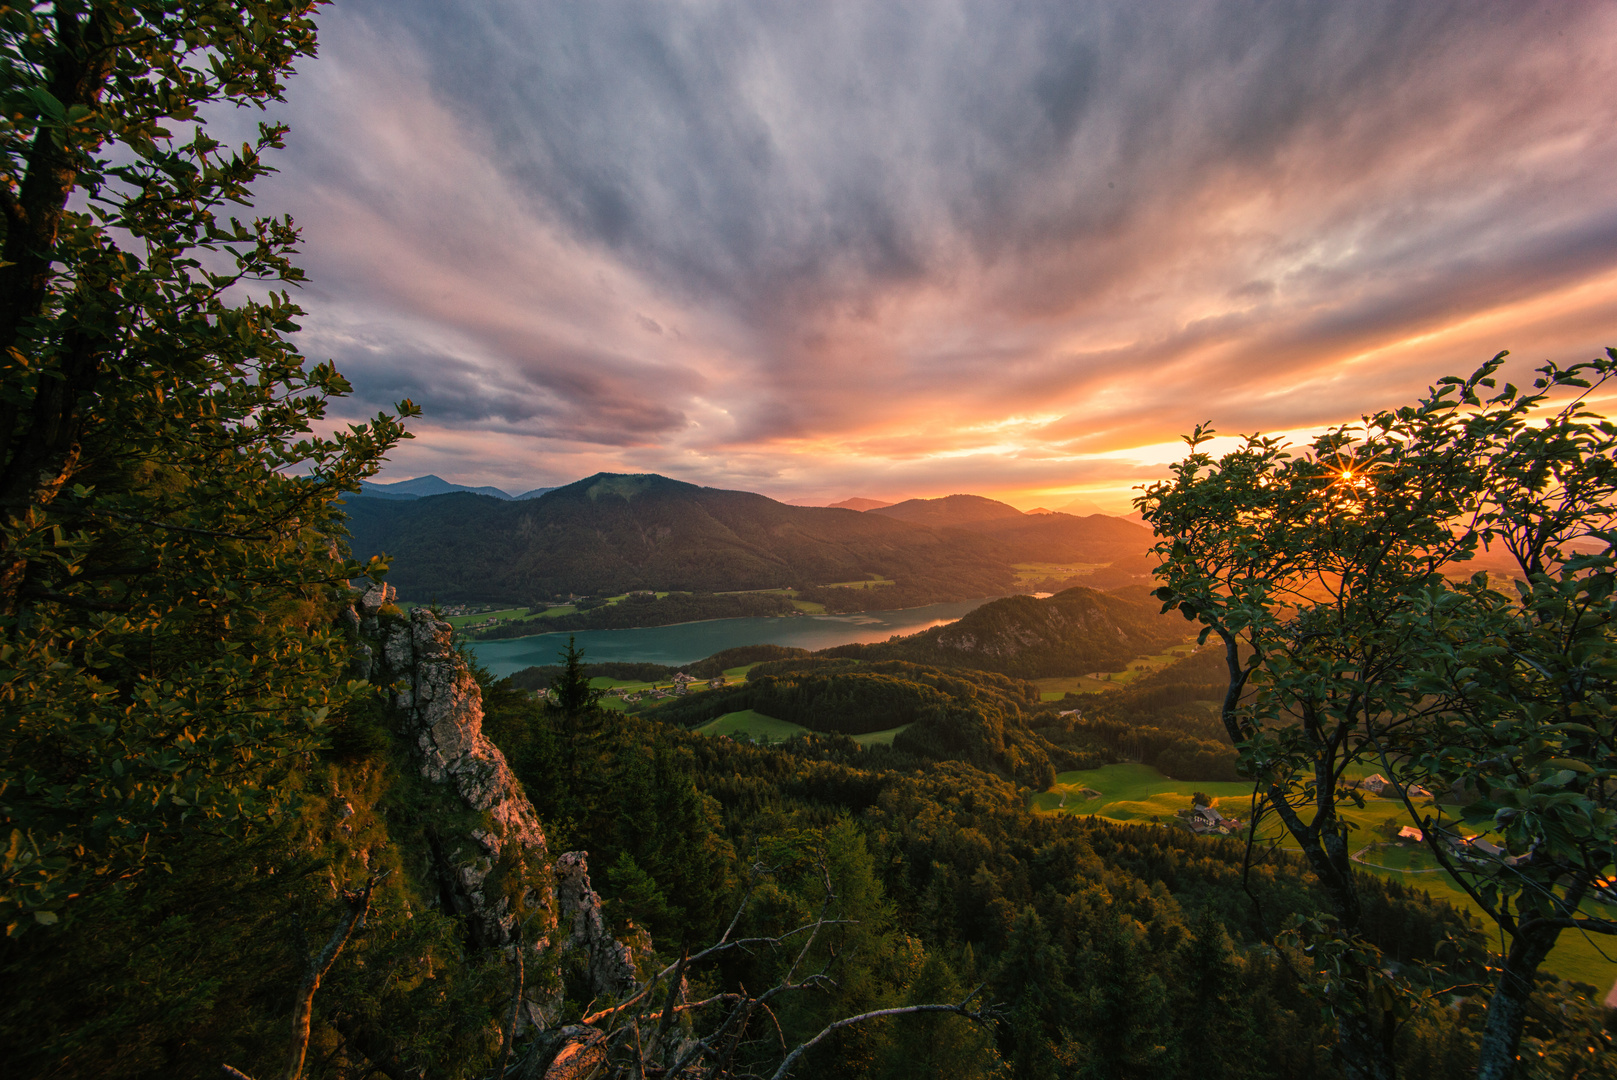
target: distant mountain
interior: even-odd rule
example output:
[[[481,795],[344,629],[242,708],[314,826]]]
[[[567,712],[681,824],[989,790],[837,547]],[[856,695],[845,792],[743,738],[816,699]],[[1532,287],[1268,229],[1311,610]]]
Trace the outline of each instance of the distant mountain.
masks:
[[[454,484],[430,474],[408,480],[384,484],[361,480],[361,494],[368,497],[388,499],[413,499],[456,492],[468,492],[487,495],[503,500],[509,500],[513,497],[501,489],[488,486],[476,487]]]
[[[818,654],[871,660],[900,660],[945,667],[966,667],[1030,679],[1115,670],[1138,656],[1154,653],[1186,639],[1196,628],[1176,612],[1160,614],[1160,605],[1142,589],[1124,595],[1074,587],[1045,599],[1014,595],[982,606],[955,622],[883,643],[839,646]]]
[[[979,496],[964,494],[955,494],[943,498],[929,499],[913,499],[868,511],[869,513],[933,527],[969,528],[991,522],[1023,519],[1026,515],[1007,504]]]
[[[938,499],[916,499],[868,512],[937,528],[958,528],[992,537],[1006,545],[1006,553],[1011,562],[1109,562],[1143,555],[1152,545],[1151,533],[1139,524],[1106,515],[1076,517],[1062,513],[1023,513],[1004,503],[974,495],[954,495]]]
[[[849,600],[853,607],[900,607],[1008,593],[1015,585],[1003,547],[989,538],[836,509],[790,506],[757,494],[700,487],[653,474],[630,475],[602,473],[519,503],[463,492],[407,500],[351,497],[346,501],[352,551],[361,558],[386,552],[395,559],[389,580],[405,597],[458,602],[537,600],[555,595],[613,593],[644,589],[712,592],[817,585],[881,578],[896,584],[866,589],[826,589],[829,601]]]
[[[861,512],[893,505],[887,502],[859,497],[851,497],[840,502],[829,504],[829,508],[835,508],[850,509]]]
[[[505,501],[519,501],[538,497],[554,488],[535,488],[514,497],[498,487],[488,486],[474,487],[452,483],[430,474],[418,478],[390,483],[377,483],[369,481],[361,481],[361,495],[373,498],[401,500],[409,500],[458,492],[486,495]]]
[[[1097,503],[1087,499],[1079,498],[1055,507],[1056,511],[1075,516],[1087,516],[1106,513]]]

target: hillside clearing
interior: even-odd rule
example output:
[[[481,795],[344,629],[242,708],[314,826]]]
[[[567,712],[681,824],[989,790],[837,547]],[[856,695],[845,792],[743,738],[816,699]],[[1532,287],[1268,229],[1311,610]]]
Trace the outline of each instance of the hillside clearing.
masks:
[[[699,733],[706,735],[729,735],[746,734],[759,741],[784,741],[796,736],[810,733],[809,729],[800,725],[770,717],[750,709],[724,714],[694,729]]]

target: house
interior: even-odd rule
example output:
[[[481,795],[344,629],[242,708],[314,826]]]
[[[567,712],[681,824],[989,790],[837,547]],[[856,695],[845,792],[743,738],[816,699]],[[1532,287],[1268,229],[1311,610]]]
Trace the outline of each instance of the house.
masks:
[[[1243,826],[1239,820],[1225,817],[1216,809],[1210,806],[1196,806],[1189,810],[1178,811],[1177,816],[1191,831],[1200,835],[1230,835],[1238,832]]]
[[[1402,826],[1397,833],[1397,839],[1402,840],[1409,840],[1419,843],[1424,841],[1424,834],[1422,830],[1411,826]]]
[[[719,689],[725,687],[727,683],[726,679],[721,675],[708,680],[707,686],[711,689]]]
[[[1399,798],[1405,793],[1411,798],[1431,798],[1430,791],[1419,785],[1410,785],[1401,792],[1399,786],[1378,773],[1359,781],[1357,786],[1375,796],[1394,799]]]

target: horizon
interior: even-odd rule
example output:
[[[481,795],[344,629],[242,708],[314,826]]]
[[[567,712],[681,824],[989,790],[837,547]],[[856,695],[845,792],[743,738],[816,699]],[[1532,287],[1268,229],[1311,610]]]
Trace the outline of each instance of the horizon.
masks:
[[[1605,90],[1617,65],[1617,10],[1608,5],[1272,3],[1166,11],[1113,2],[1080,9],[987,3],[914,11],[888,2],[808,12],[731,3],[568,6],[492,0],[471,17],[416,0],[353,0],[320,12],[321,54],[288,83],[288,144],[256,199],[260,213],[291,213],[304,231],[301,349],[315,362],[331,356],[355,388],[330,419],[352,423],[409,395],[425,412],[377,482],[425,475],[522,492],[602,471],[657,473],[802,504],[976,493],[1025,509],[1086,499],[1116,513],[1184,451],[1177,438],[1203,420],[1224,432],[1305,433],[1412,401],[1439,376],[1468,373],[1505,348],[1513,379],[1544,360],[1573,363],[1617,342],[1617,104]],[[210,117],[228,141],[258,117]]]

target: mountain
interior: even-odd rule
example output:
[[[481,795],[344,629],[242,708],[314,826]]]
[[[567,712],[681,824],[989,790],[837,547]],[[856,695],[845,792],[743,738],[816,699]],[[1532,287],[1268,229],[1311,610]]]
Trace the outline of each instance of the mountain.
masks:
[[[913,499],[887,506],[873,509],[866,512],[909,522],[935,527],[970,528],[993,522],[1025,518],[1022,512],[1007,504],[975,495],[957,494],[935,499]]]
[[[520,503],[463,492],[406,500],[351,497],[346,502],[352,551],[361,558],[386,552],[394,559],[389,581],[406,597],[458,602],[534,601],[551,596],[650,589],[718,592],[846,582],[878,577],[895,581],[892,587],[824,590],[868,605],[897,607],[1007,593],[1015,586],[1002,546],[989,538],[830,508],[790,506],[757,494],[700,487],[653,474],[630,475],[601,473]]]
[[[893,504],[877,500],[859,497],[852,497],[836,503],[829,504],[829,508],[835,508],[850,509],[861,512],[893,505]]]
[[[413,499],[456,492],[469,492],[491,496],[503,500],[509,500],[513,497],[501,489],[488,486],[476,487],[454,484],[434,475],[429,475],[387,484],[361,481],[361,494],[368,497],[387,499]]]
[[[1019,594],[981,606],[955,622],[883,643],[840,646],[823,651],[820,655],[851,657],[869,661],[900,660],[942,667],[967,667],[1028,679],[1082,674],[1099,670],[1115,670],[1138,656],[1154,653],[1184,640],[1195,628],[1176,612],[1161,614],[1159,604],[1141,589],[1131,596],[1077,587],[1041,600]]]
[[[1056,507],[1055,511],[1075,516],[1087,516],[1106,513],[1097,503],[1087,499],[1079,498]]]
[[[515,496],[493,486],[470,486],[455,484],[431,474],[416,478],[387,484],[361,480],[361,496],[384,499],[409,500],[458,492],[465,492],[490,496],[504,501],[520,501],[536,498],[554,489],[549,487],[535,488]]]
[[[1006,504],[979,496],[957,494],[937,499],[916,499],[866,512],[939,528],[961,529],[992,537],[1005,545],[1006,557],[1012,562],[1113,562],[1123,558],[1138,561],[1153,543],[1151,532],[1138,523],[1101,514],[1078,518],[1061,512],[1023,513]],[[1130,573],[1150,572],[1148,567],[1131,567]]]

